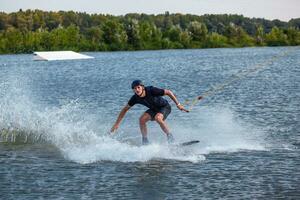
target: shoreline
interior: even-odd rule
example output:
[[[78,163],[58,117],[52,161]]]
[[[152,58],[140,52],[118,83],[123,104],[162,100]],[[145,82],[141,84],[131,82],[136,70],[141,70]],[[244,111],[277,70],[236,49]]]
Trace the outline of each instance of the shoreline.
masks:
[[[75,52],[82,53],[118,53],[122,52],[126,53],[133,52],[142,52],[149,51],[153,52],[160,51],[168,51],[187,50],[205,50],[224,49],[235,49],[260,48],[295,48],[300,47],[300,45],[296,45],[292,46],[291,45],[289,46],[254,46],[236,47],[230,47],[204,48],[195,48],[177,49],[153,49],[135,50],[124,50],[106,51],[77,51]],[[0,52],[0,56],[20,55],[30,55],[34,53],[32,52],[30,53],[11,53],[1,54]],[[52,50],[55,51],[69,51],[65,49],[61,50]],[[70,51],[72,51],[71,49]]]

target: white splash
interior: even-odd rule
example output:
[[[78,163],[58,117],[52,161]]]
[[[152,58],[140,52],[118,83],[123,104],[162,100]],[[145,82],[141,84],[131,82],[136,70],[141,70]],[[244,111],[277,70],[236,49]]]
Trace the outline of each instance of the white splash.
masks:
[[[135,119],[127,120],[131,124],[120,127],[124,134],[120,134],[116,139],[107,136],[106,133],[111,124],[104,123],[106,119],[89,115],[84,106],[77,101],[70,102],[62,106],[58,107],[43,108],[34,104],[24,93],[12,87],[4,94],[0,95],[0,129],[8,129],[12,127],[27,132],[40,135],[41,134],[46,141],[56,146],[62,153],[65,158],[80,163],[91,163],[105,160],[109,161],[130,162],[145,162],[154,159],[166,159],[191,162],[196,163],[205,160],[205,155],[214,152],[226,152],[244,150],[264,150],[263,139],[260,131],[248,124],[240,122],[229,108],[200,108],[188,115],[173,116],[168,122],[178,143],[198,138],[201,142],[190,147],[183,148],[166,145],[165,138],[158,126],[154,125],[150,125],[152,134],[149,132],[149,137],[152,143],[146,146],[139,146],[130,144],[124,141],[131,136],[138,136],[136,141],[140,142],[138,127]],[[132,135],[126,133],[132,131],[132,126],[135,127]]]

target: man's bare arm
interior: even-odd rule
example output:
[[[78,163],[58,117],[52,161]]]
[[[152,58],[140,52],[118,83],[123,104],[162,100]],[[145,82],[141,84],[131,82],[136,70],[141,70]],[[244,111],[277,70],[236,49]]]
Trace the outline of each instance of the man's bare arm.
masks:
[[[124,106],[122,110],[121,110],[115,123],[111,129],[110,131],[111,133],[116,131],[119,127],[120,124],[126,113],[131,107],[127,104],[128,105]]]
[[[164,93],[164,94],[168,96],[173,100],[179,110],[180,109],[181,111],[190,112],[184,108],[183,105],[180,104],[176,97],[171,90],[166,90],[165,88]]]

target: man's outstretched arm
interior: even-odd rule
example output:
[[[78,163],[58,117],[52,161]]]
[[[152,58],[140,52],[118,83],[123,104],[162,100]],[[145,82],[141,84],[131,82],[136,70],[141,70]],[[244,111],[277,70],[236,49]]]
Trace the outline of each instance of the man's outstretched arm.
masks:
[[[165,95],[169,96],[174,102],[179,110],[187,112],[190,112],[184,108],[183,105],[180,104],[176,97],[171,90],[167,90],[165,89],[164,91]]]
[[[115,123],[111,129],[110,131],[111,133],[116,131],[119,127],[120,124],[126,113],[131,107],[127,104],[128,105],[124,106],[122,110],[121,110]]]

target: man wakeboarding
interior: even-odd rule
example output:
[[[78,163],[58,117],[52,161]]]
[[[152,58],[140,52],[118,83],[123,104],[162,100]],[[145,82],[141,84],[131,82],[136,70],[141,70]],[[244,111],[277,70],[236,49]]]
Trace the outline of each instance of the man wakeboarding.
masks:
[[[149,108],[148,110],[143,113],[139,120],[139,123],[142,136],[142,144],[148,144],[149,142],[147,136],[147,128],[146,123],[151,120],[152,121],[156,121],[160,126],[164,133],[166,134],[168,142],[170,143],[174,142],[174,138],[169,129],[165,121],[171,112],[171,107],[168,101],[161,96],[168,95],[174,102],[179,110],[186,112],[190,112],[184,108],[179,102],[176,97],[171,90],[156,88],[158,87],[148,86],[146,87],[141,80],[134,80],[131,85],[131,89],[132,88],[135,94],[131,97],[126,106],[121,110],[115,123],[111,129],[111,133],[115,132],[118,128],[123,118],[128,110],[136,104],[141,104]]]

